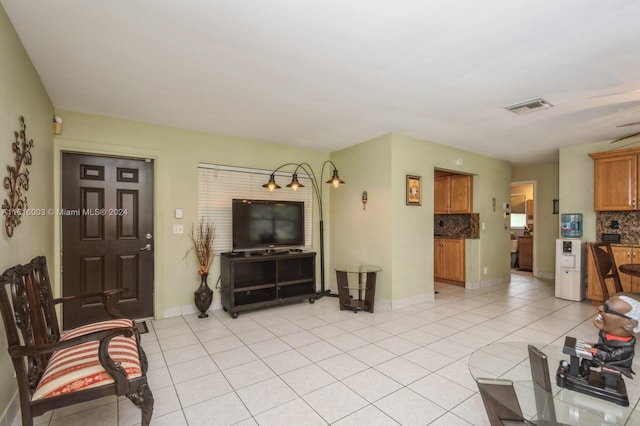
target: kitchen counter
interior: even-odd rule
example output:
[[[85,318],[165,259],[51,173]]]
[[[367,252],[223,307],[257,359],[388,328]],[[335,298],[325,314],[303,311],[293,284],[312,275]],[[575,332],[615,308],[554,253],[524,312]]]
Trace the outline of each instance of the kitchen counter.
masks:
[[[470,214],[438,214],[434,215],[434,234],[439,234],[444,238],[478,239],[480,238],[480,222],[478,213],[474,213]]]

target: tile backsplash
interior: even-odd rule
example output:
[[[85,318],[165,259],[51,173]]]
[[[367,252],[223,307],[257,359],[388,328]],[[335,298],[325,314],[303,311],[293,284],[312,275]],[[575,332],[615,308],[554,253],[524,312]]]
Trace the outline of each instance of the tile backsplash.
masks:
[[[479,213],[473,213],[471,214],[434,214],[434,234],[450,238],[455,238],[480,239],[480,228]]]
[[[621,211],[617,212],[596,212],[596,237],[597,241],[601,241],[603,233],[614,234],[620,234],[620,244],[627,245],[640,246],[640,211]]]

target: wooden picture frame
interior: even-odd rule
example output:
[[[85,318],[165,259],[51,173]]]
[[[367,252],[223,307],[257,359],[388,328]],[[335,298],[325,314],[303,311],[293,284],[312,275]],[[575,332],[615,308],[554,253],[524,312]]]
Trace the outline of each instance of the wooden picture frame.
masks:
[[[422,202],[422,194],[421,176],[407,175],[406,178],[406,204],[414,206],[421,206]]]

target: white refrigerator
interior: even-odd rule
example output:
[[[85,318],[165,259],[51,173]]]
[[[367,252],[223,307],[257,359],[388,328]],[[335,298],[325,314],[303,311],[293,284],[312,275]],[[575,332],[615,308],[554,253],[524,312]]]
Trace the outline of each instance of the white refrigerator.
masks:
[[[580,301],[585,298],[586,288],[586,246],[581,239],[573,238],[556,239],[556,257],[555,280],[555,297],[575,301]]]

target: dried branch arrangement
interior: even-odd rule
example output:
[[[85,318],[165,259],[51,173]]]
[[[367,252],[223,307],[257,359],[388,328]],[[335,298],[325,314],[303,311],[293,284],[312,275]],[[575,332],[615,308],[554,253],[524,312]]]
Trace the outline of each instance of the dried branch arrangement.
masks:
[[[191,235],[190,235],[193,245],[190,251],[193,250],[198,260],[199,266],[200,264],[199,275],[208,274],[209,270],[214,258],[215,225],[213,223],[201,218],[197,226],[192,226]]]

